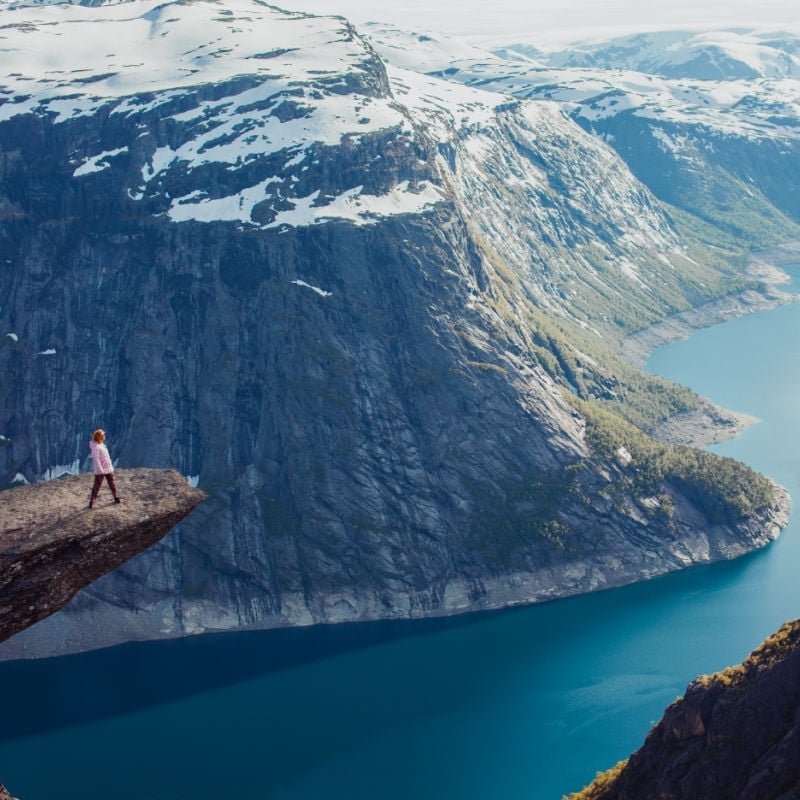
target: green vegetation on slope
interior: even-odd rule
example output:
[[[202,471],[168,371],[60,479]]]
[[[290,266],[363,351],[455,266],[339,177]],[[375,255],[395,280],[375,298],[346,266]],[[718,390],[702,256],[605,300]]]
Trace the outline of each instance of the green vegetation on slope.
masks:
[[[526,546],[537,540],[545,540],[560,550],[568,551],[570,547],[568,526],[559,518],[559,512],[577,499],[576,471],[582,465],[578,464],[556,473],[537,472],[514,484],[503,486],[501,496],[495,486],[473,484],[470,488],[477,511],[471,526],[471,543],[493,563],[508,568],[516,563],[515,555]]]
[[[566,319],[550,317],[530,303],[513,305],[503,292],[488,298],[493,309],[511,324],[530,354],[555,382],[568,388],[581,399],[594,401],[645,431],[676,414],[682,413],[697,406],[698,396],[688,388],[642,371],[623,362],[603,339]]]
[[[674,485],[700,509],[710,522],[722,524],[734,523],[768,506],[773,501],[773,490],[769,480],[740,462],[698,449],[658,442],[616,415],[592,403],[575,398],[571,400],[586,420],[586,438],[593,450],[606,459],[614,458],[621,447],[631,454],[629,485],[636,496],[652,496],[662,489],[665,482]]]
[[[627,759],[617,763],[613,768],[603,772],[598,772],[593,782],[580,791],[568,795],[564,795],[562,800],[603,800],[606,793],[614,785],[628,763]]]
[[[540,364],[556,382],[569,387],[580,399],[592,400],[643,430],[647,430],[674,415],[695,408],[699,400],[696,393],[687,388],[630,366],[613,354],[602,340],[564,320],[549,319],[541,312],[535,309],[528,314],[530,327],[527,333],[530,349]]]
[[[793,620],[783,624],[777,632],[769,637],[751,653],[743,663],[725,669],[719,672],[698,677],[696,682],[706,687],[715,685],[727,687],[738,687],[743,685],[748,678],[762,670],[771,668],[788,657],[800,647],[800,620]]]
[[[694,504],[712,524],[735,524],[772,504],[774,490],[768,480],[743,464],[701,450],[658,442],[649,435],[662,421],[695,408],[700,400],[692,390],[632,367],[617,356],[618,343],[629,333],[663,319],[666,315],[758,284],[742,273],[748,257],[740,239],[681,210],[668,208],[674,226],[686,234],[687,250],[677,256],[680,265],[663,269],[664,282],[649,293],[647,287],[634,288],[623,298],[602,276],[617,267],[584,244],[579,258],[594,263],[585,283],[561,295],[575,301],[575,317],[540,307],[521,274],[476,233],[490,280],[483,299],[507,323],[508,339],[501,347],[531,356],[559,386],[586,422],[586,438],[595,458],[570,466],[558,474],[527,476],[513,486],[484,485],[472,488],[480,512],[473,522],[470,534],[474,545],[499,565],[514,564],[524,546],[546,541],[568,555],[580,546],[561,513],[596,501],[590,496],[598,492],[623,506],[631,501],[668,521],[673,512],[673,498],[681,494]],[[598,487],[590,476],[597,461],[621,464],[612,486]],[[620,447],[630,453],[632,462],[623,468]],[[591,306],[592,317],[583,312]]]
[[[592,290],[594,314],[590,325],[564,316],[557,316],[537,306],[526,290],[522,280],[500,255],[477,233],[472,232],[483,253],[492,283],[484,297],[495,312],[506,321],[519,340],[508,344],[512,347],[522,345],[557,383],[570,389],[581,399],[594,401],[645,431],[651,430],[665,419],[696,407],[699,398],[691,390],[630,366],[617,355],[618,344],[628,334],[665,318],[665,307],[654,305],[652,295],[642,300],[622,297],[607,289]],[[667,310],[675,311],[754,285],[753,281],[740,275],[732,252],[715,251],[696,242],[681,268],[684,296],[677,292],[671,270],[667,270],[673,283],[658,289],[670,295]],[[580,294],[587,286],[575,290]]]
[[[658,442],[622,418],[593,402],[570,396],[570,401],[586,421],[586,439],[594,456],[605,463],[618,463],[623,474],[615,478],[611,488],[607,482],[589,489],[585,479],[592,470],[592,459],[577,462],[553,473],[538,472],[501,487],[490,482],[472,485],[469,490],[477,509],[470,532],[471,543],[492,562],[504,568],[519,563],[518,554],[532,543],[546,541],[566,554],[576,554],[579,547],[562,515],[571,508],[592,503],[591,495],[598,493],[612,499],[639,502],[654,498],[658,500],[653,512],[667,522],[673,513],[673,496],[676,491],[692,502],[711,524],[732,525],[761,511],[773,502],[773,490],[770,481],[742,463],[701,450]],[[630,454],[630,464],[624,466],[620,451]]]
[[[685,185],[681,195],[681,207],[698,221],[717,231],[716,235],[727,234],[734,238],[747,248],[764,248],[776,245],[800,234],[800,226],[782,211],[777,208],[758,189],[755,185],[746,183],[720,166],[706,161],[702,169],[695,173],[687,171],[684,175]]]

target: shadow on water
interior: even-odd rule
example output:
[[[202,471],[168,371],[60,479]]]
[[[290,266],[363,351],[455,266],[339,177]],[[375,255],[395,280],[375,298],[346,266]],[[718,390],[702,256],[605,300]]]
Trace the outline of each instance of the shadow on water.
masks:
[[[489,636],[499,647],[486,657],[485,669],[500,672],[511,659],[541,661],[543,647],[567,653],[574,647],[579,649],[587,634],[583,620],[591,620],[596,629],[600,620],[611,629],[625,623],[626,616],[640,618],[658,610],[665,594],[689,598],[701,593],[706,596],[731,584],[767,553],[761,550],[734,561],[699,567],[624,587],[522,608],[472,613],[446,618],[341,624],[263,631],[207,634],[174,640],[126,644],[102,650],[56,658],[0,663],[1,742],[137,711],[325,659],[414,637],[425,637],[450,631],[462,642]],[[524,638],[512,635],[513,630],[524,630]],[[595,629],[595,636],[602,638],[602,631]]]
[[[433,633],[468,622],[461,618],[443,618],[431,620],[358,623],[272,630],[206,634],[171,640],[129,643],[96,651],[54,658],[12,661],[0,664],[0,706],[3,710],[3,724],[0,734],[1,741],[134,711],[230,685],[340,654],[423,633]]]

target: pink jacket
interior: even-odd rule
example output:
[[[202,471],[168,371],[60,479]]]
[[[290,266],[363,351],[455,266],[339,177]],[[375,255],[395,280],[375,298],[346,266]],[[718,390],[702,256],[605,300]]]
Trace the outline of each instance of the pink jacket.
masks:
[[[105,444],[101,444],[91,440],[89,446],[93,462],[93,470],[95,475],[102,475],[115,472],[113,466],[109,453]]]

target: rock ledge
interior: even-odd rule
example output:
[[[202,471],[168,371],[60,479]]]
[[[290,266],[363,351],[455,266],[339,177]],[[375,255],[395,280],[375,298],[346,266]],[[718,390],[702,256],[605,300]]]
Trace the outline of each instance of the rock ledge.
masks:
[[[116,481],[123,503],[115,505],[105,483],[93,510],[87,508],[93,477],[90,473],[0,492],[0,642],[63,608],[78,591],[162,538],[206,497],[205,493],[188,485],[187,480],[176,471],[151,469],[116,470]]]

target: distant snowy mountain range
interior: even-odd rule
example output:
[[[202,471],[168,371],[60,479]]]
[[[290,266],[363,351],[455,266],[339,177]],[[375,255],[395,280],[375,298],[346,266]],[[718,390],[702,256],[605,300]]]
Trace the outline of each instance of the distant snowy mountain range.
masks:
[[[587,68],[632,71],[672,78],[726,81],[765,78],[800,78],[800,49],[797,34],[785,30],[739,29],[697,31],[683,30],[637,33],[604,40],[577,41],[570,48],[561,50],[541,49],[523,40],[504,47],[507,52],[537,61],[542,65],[559,68]]]
[[[359,27],[386,48],[385,55],[391,62],[426,72],[472,61],[519,61],[540,69],[578,68],[640,72],[663,77],[705,80],[750,80],[758,78],[800,78],[800,31],[759,29],[644,31],[615,37],[577,40],[567,46],[547,44],[546,38],[480,40],[479,36],[465,39],[434,32],[415,33],[383,23],[368,23]]]

